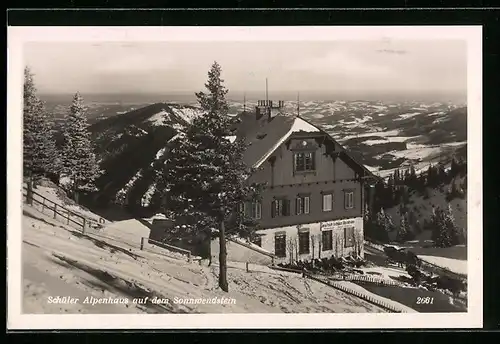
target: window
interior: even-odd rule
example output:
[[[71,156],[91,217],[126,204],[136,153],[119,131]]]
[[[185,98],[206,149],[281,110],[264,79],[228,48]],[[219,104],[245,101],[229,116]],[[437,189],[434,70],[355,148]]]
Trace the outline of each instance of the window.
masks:
[[[251,203],[251,217],[254,219],[261,219],[262,209],[261,203],[260,201],[256,201]]]
[[[272,217],[288,216],[290,213],[290,201],[286,199],[276,199],[272,201],[271,208],[271,213]]]
[[[284,233],[276,233],[275,236],[275,255],[278,257],[286,257],[286,234]]]
[[[310,243],[309,245],[310,237],[308,229],[306,232],[305,230],[300,232],[299,233],[299,254],[309,254],[310,250]]]
[[[297,172],[314,171],[315,169],[314,152],[300,152],[294,154],[294,171]]]
[[[354,245],[354,227],[348,227],[344,229],[344,247],[346,248],[353,247]]]
[[[350,209],[354,208],[354,192],[352,191],[346,191],[344,194],[344,199],[345,209]]]
[[[332,211],[333,209],[333,193],[325,193],[327,194],[323,194],[323,211],[325,212]]]
[[[307,214],[309,214],[310,210],[310,198],[311,197],[303,195],[305,196],[298,196],[296,199],[296,215]]]
[[[262,209],[261,202],[259,201],[256,201],[252,202],[246,202],[240,205],[240,212],[241,212],[247,217],[249,217],[255,219],[261,219],[262,215]]]
[[[257,235],[252,241],[252,243],[260,247],[262,247],[262,239],[260,235]]]
[[[332,234],[332,230],[327,230],[329,231],[322,231],[322,251],[325,251],[332,250],[333,246]]]

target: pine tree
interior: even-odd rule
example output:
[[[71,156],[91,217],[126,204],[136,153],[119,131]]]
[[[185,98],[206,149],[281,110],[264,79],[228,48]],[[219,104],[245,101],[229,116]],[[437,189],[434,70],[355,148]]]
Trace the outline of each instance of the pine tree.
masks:
[[[30,189],[34,183],[39,177],[50,174],[58,174],[59,170],[59,158],[53,134],[52,126],[45,111],[43,102],[36,95],[37,91],[32,74],[28,66],[24,71],[23,117],[23,175],[29,177],[29,181],[28,185]]]
[[[439,185],[448,181],[448,175],[442,163],[439,163],[437,167],[437,185]]]
[[[437,247],[442,247],[440,248],[448,247],[452,246],[452,238],[450,234],[449,225],[445,220],[445,215],[444,211],[438,208],[434,212],[431,220],[432,230],[432,239]]]
[[[101,172],[94,150],[89,131],[86,116],[86,109],[84,105],[83,99],[78,92],[74,96],[73,101],[68,114],[65,119],[63,128],[62,170],[64,176],[70,180],[71,189],[77,202],[79,193],[83,191],[91,191],[95,189],[94,182]]]
[[[450,173],[450,174],[452,178],[456,176],[458,173],[458,164],[457,160],[455,156],[454,155],[451,162]]]
[[[33,189],[34,185],[40,177],[44,176],[55,177],[58,182],[60,162],[51,124],[45,111],[43,102],[36,95],[37,90],[34,83],[33,76],[28,66],[24,69],[23,115],[23,176],[28,177],[27,184],[27,191],[26,200],[28,204],[32,204]]]
[[[406,213],[401,213],[400,216],[400,222],[396,238],[396,241],[401,242],[402,242],[406,241],[409,235],[410,230],[408,222],[406,215]]]
[[[185,236],[202,235],[210,239],[218,228],[220,248],[219,265],[220,266],[219,285],[223,291],[228,292],[226,258],[226,235],[238,235],[244,238],[252,238],[257,224],[248,218],[242,211],[238,211],[238,205],[258,199],[262,185],[248,183],[247,179],[253,171],[244,163],[243,157],[246,147],[244,140],[229,141],[226,136],[231,136],[230,130],[233,122],[228,115],[228,104],[225,98],[227,91],[221,78],[221,67],[216,61],[208,73],[208,80],[205,86],[208,92],[198,92],[196,95],[204,114],[194,119],[184,135],[179,135],[177,139],[171,140],[167,148],[166,163],[161,176],[166,187],[164,211],[170,213],[175,221],[187,223]]]
[[[409,169],[406,169],[404,173],[404,183],[405,185],[409,185],[410,181],[410,173]]]
[[[447,210],[443,212],[443,219],[444,225],[449,234],[450,238],[450,244],[453,245],[457,245],[462,243],[463,241],[461,230],[456,225],[451,204],[448,204]]]

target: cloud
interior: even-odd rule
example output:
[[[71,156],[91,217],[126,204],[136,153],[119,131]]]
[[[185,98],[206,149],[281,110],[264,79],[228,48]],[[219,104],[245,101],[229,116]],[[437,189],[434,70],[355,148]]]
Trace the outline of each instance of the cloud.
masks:
[[[127,52],[126,50],[122,56],[113,56],[106,61],[100,63],[96,69],[96,72],[109,74],[120,73],[132,73],[154,71],[168,70],[174,68],[175,60],[167,55],[150,55],[134,52]]]
[[[395,54],[402,55],[407,54],[407,52],[406,50],[402,50],[386,49],[381,49],[377,50],[378,53]]]
[[[297,71],[304,71],[319,74],[341,74],[350,75],[353,77],[359,76],[366,77],[386,77],[393,73],[389,65],[378,64],[371,62],[369,58],[363,58],[358,55],[354,55],[344,51],[332,51],[321,57],[315,57],[297,61],[289,65],[286,69]]]

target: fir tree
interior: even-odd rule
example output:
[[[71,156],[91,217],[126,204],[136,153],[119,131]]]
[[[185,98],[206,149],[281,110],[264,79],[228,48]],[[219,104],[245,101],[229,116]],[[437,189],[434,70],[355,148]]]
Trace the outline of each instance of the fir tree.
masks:
[[[449,228],[449,224],[445,223],[445,215],[444,211],[439,208],[434,211],[431,219],[432,231],[432,239],[437,247],[442,247],[440,248],[448,247],[452,246],[452,240]]]
[[[101,174],[92,143],[86,117],[86,109],[83,102],[83,99],[79,93],[75,93],[72,104],[63,126],[62,170],[63,175],[70,179],[70,186],[77,202],[79,193],[83,191],[90,191],[95,190],[94,181]]]
[[[253,171],[243,162],[243,155],[247,147],[243,140],[229,141],[226,136],[231,136],[230,130],[233,122],[228,115],[228,104],[225,98],[227,91],[221,78],[221,67],[216,61],[208,73],[208,80],[204,87],[209,91],[196,93],[199,102],[204,114],[194,119],[184,134],[168,143],[166,158],[166,164],[161,176],[166,187],[164,211],[170,213],[175,221],[186,223],[186,235],[203,235],[211,240],[212,234],[218,230],[220,247],[219,266],[220,266],[219,285],[223,291],[228,291],[226,266],[225,235],[238,235],[245,238],[252,238],[256,225],[255,221],[251,221],[242,211],[238,211],[238,205],[259,199],[261,185],[247,183],[247,179]]]
[[[401,242],[402,242],[406,241],[409,236],[410,230],[408,221],[405,213],[401,213],[400,216],[400,222],[397,233],[396,240],[396,241]]]
[[[457,245],[462,243],[463,241],[461,230],[456,225],[451,204],[448,204],[447,210],[443,212],[443,222],[445,227],[449,234],[450,238],[450,244],[453,245]]]
[[[458,169],[459,169],[457,160],[455,156],[454,155],[451,162],[450,173],[450,174],[452,178],[455,177],[458,173]]]
[[[59,179],[59,172],[60,162],[51,124],[45,111],[43,102],[36,95],[37,91],[33,79],[33,75],[28,67],[25,67],[24,74],[23,109],[23,176],[27,177],[27,191],[26,200],[28,204],[32,204],[32,192],[34,185],[40,177],[44,176],[53,177],[57,182]]]
[[[427,171],[427,179],[426,186],[429,187],[433,187],[434,185],[434,170],[431,164],[430,164]]]
[[[33,75],[27,66],[24,71],[23,117],[23,175],[29,177],[29,189],[34,181],[42,176],[50,174],[58,174],[59,170],[59,158],[53,134],[52,126],[45,111],[43,102],[36,95],[37,90],[34,82]]]
[[[439,185],[448,181],[448,175],[442,163],[439,163],[436,170],[437,178],[437,185]]]

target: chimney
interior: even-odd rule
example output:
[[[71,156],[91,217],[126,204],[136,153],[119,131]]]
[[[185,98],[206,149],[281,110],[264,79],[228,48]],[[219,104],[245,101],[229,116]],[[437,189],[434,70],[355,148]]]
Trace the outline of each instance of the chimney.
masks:
[[[258,119],[262,118],[263,113],[262,115],[261,110],[259,106],[256,106],[255,108],[256,116],[256,120],[260,120]],[[259,102],[260,104],[260,101]]]

